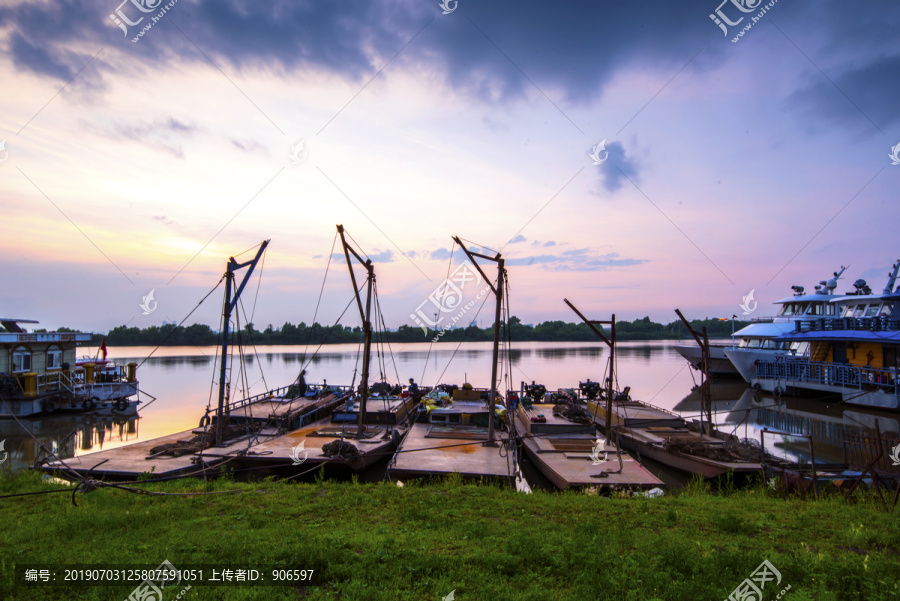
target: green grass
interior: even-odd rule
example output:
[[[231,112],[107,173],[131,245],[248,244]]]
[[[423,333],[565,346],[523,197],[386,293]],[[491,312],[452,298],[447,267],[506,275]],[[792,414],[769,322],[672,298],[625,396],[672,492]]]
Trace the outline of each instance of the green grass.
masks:
[[[871,492],[860,491],[852,505],[837,494],[825,495],[818,501],[780,497],[764,486],[713,494],[697,481],[679,493],[656,499],[538,492],[528,496],[490,485],[464,484],[457,477],[433,484],[407,483],[402,489],[392,484],[235,482],[225,479],[209,483],[191,480],[140,484],[144,490],[184,493],[241,490],[239,494],[180,497],[139,495],[107,488],[77,495],[75,508],[68,493],[2,499],[3,528],[0,532],[0,592],[5,599],[126,599],[134,587],[78,588],[13,587],[13,566],[30,563],[101,564],[205,564],[313,566],[320,571],[320,585],[308,588],[195,585],[181,599],[439,600],[454,590],[457,601],[588,599],[722,601],[767,558],[784,578],[778,588],[768,584],[763,598],[768,601],[789,584],[788,600],[900,599],[900,523],[897,512],[886,512]],[[0,495],[54,489],[34,473],[0,479]]]

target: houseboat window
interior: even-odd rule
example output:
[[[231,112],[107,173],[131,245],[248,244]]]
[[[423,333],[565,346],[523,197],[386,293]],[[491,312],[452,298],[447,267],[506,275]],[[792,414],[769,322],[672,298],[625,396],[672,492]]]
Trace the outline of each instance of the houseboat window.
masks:
[[[775,349],[776,345],[774,341],[770,339],[762,341],[760,348],[770,349]]]
[[[12,360],[12,372],[29,372],[32,368],[32,360],[31,351],[26,347],[18,347],[13,351]]]
[[[46,363],[45,368],[48,370],[61,368],[63,355],[63,351],[60,347],[52,346],[47,350]]]
[[[867,311],[866,312],[866,317],[874,317],[878,315],[879,304],[875,303],[874,304],[870,304]]]
[[[750,348],[759,348],[760,346],[760,342],[762,342],[758,339],[753,339],[749,341],[748,346]]]
[[[845,305],[842,310],[841,317],[844,318],[850,317],[853,311],[854,305]]]
[[[890,316],[892,307],[891,304],[885,303],[882,307],[880,313],[881,316]]]
[[[791,303],[786,303],[783,308],[780,314],[781,315],[788,316],[793,315],[794,311],[794,305]]]
[[[834,316],[836,312],[835,310],[835,306],[831,304],[829,304],[825,306],[825,315],[828,316]]]
[[[795,308],[795,312],[797,315],[801,315],[806,313],[808,308],[808,303],[798,303]]]
[[[855,306],[855,311],[854,309],[853,317],[856,318],[861,317],[865,307],[865,304],[859,304]]]
[[[449,414],[448,417],[448,423],[460,423],[460,417],[462,417],[458,414]]]

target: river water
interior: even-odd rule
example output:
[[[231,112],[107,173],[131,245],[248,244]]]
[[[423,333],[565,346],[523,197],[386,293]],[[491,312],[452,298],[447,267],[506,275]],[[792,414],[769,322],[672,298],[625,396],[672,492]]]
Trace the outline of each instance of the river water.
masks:
[[[130,418],[75,415],[23,420],[0,420],[0,437],[8,454],[0,469],[16,471],[30,466],[39,454],[40,442],[55,450],[63,441],[59,456],[83,455],[196,427],[208,404],[215,407],[218,376],[217,347],[125,347],[109,349],[110,357],[118,363],[137,362],[141,394],[138,415]],[[813,435],[817,462],[842,462],[842,431],[874,431],[876,418],[883,434],[897,437],[899,415],[809,400],[756,398],[740,380],[715,382],[713,388],[715,420],[721,429],[759,440],[761,429]],[[236,355],[230,363],[233,397],[243,396],[245,386],[252,395],[292,383],[301,369],[306,367],[308,383],[350,384],[359,382],[360,353],[358,345],[330,345],[321,347],[281,346],[245,349],[243,357]],[[699,396],[694,388],[700,377],[673,348],[684,341],[621,342],[617,346],[618,387],[631,386],[631,397],[697,419],[700,414]],[[421,385],[470,382],[474,387],[488,387],[491,368],[491,343],[445,343],[408,343],[379,347],[372,360],[371,379],[406,383],[411,376]],[[602,343],[552,342],[525,342],[514,344],[503,372],[501,390],[519,390],[522,382],[544,384],[548,390],[578,386],[579,381],[604,379],[610,350]],[[809,460],[807,439],[766,435],[767,448],[778,455]]]

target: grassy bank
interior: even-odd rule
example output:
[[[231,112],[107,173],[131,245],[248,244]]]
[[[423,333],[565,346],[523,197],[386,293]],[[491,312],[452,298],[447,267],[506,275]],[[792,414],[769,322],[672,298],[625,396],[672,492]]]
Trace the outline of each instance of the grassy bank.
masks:
[[[5,599],[126,599],[135,586],[109,588],[12,586],[14,565],[30,563],[105,564],[205,564],[313,566],[320,572],[320,585],[308,588],[197,585],[186,592],[181,599],[440,600],[454,590],[456,601],[573,599],[682,600],[723,600],[766,559],[782,574],[781,584],[767,583],[762,599],[771,600],[789,585],[783,599],[900,599],[900,520],[869,493],[857,493],[858,503],[849,504],[836,494],[817,501],[780,498],[764,487],[713,495],[696,485],[674,495],[653,499],[541,493],[526,495],[487,485],[464,484],[455,479],[427,486],[317,482],[293,484],[267,482],[237,483],[225,479],[214,482],[186,481],[142,485],[144,490],[170,493],[240,491],[236,494],[193,496],[146,496],[105,488],[78,495],[76,508],[69,493],[2,498],[2,592]],[[40,475],[28,474],[0,480],[0,495],[61,488],[41,481]],[[172,590],[163,599],[174,599],[178,591]]]

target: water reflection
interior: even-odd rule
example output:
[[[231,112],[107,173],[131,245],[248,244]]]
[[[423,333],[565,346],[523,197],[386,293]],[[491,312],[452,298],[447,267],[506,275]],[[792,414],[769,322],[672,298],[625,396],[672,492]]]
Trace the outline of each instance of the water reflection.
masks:
[[[85,414],[36,419],[8,419],[0,420],[0,440],[5,440],[5,449],[9,454],[7,459],[0,468],[4,470],[16,472],[26,469],[47,456],[47,452],[42,449],[42,445],[63,459],[102,449],[111,443],[121,443],[138,441],[138,416],[102,416]]]

